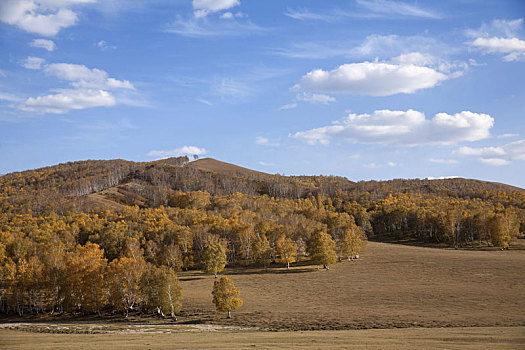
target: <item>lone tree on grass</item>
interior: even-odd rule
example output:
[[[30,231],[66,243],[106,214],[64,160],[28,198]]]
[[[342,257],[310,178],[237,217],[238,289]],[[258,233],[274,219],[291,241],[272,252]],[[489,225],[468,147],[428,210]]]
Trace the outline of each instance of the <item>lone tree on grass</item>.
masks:
[[[227,243],[224,239],[213,238],[215,239],[210,239],[204,248],[201,262],[202,266],[202,270],[207,273],[213,273],[216,279],[218,273],[224,270],[227,262]]]
[[[228,313],[228,318],[231,318],[231,311],[236,310],[242,306],[243,302],[241,298],[238,297],[240,293],[239,288],[235,287],[232,280],[224,276],[215,281],[212,293],[213,297],[213,303],[215,304],[217,311],[225,312],[226,310]]]
[[[319,265],[323,265],[325,269],[329,269],[328,265],[337,262],[337,255],[335,249],[336,246],[334,241],[330,235],[322,230],[317,230],[312,236],[310,242],[309,249],[309,253],[312,263],[318,265],[319,270]]]

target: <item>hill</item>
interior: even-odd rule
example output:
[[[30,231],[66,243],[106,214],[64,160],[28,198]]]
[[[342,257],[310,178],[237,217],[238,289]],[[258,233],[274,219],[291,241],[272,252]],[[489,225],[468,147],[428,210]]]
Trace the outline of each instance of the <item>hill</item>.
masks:
[[[256,171],[246,168],[232,164],[224,162],[211,158],[203,158],[186,164],[185,166],[195,168],[199,170],[224,175],[239,177],[253,178],[260,177],[269,177],[272,175],[262,172]]]
[[[78,207],[84,205],[88,208],[127,205],[151,206],[166,205],[163,201],[152,201],[154,193],[170,191],[206,191],[213,195],[226,195],[238,192],[250,195],[265,195],[282,198],[303,198],[320,195],[331,197],[337,192],[344,192],[348,198],[363,203],[381,199],[391,194],[405,193],[463,198],[477,198],[486,199],[494,196],[496,192],[515,193],[524,193],[524,189],[499,183],[460,178],[436,180],[418,179],[397,179],[386,181],[367,181],[353,182],[343,177],[329,176],[290,176],[272,175],[209,158],[189,162],[188,157],[179,157],[150,162],[133,162],[119,159],[115,160],[92,160],[72,162],[0,176],[0,200],[7,201],[21,210],[30,208],[34,211],[39,212],[49,205],[53,206],[62,205],[65,211],[73,203]]]

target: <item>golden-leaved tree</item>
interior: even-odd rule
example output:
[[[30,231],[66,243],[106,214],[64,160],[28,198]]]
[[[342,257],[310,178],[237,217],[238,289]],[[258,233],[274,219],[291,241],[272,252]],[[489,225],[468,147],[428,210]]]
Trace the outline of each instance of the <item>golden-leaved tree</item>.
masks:
[[[235,286],[232,280],[225,276],[224,276],[214,282],[214,284],[212,293],[213,297],[213,302],[215,305],[217,310],[223,312],[228,312],[228,318],[231,318],[231,311],[236,310],[242,306],[243,302],[239,296],[240,292],[239,288],[235,287]]]
[[[218,273],[222,271],[226,265],[227,261],[227,242],[214,235],[210,235],[206,243],[203,250],[201,262],[202,266],[202,270],[207,273],[213,273],[216,279]]]
[[[297,250],[298,246],[289,238],[282,234],[276,242],[276,249],[279,256],[279,261],[287,264],[287,268],[289,268],[291,263],[296,262]]]
[[[334,241],[329,234],[322,230],[316,230],[312,236],[310,240],[309,251],[310,258],[312,263],[318,265],[323,265],[325,269],[329,269],[328,265],[337,262],[337,255],[335,250],[336,246]]]
[[[252,255],[254,260],[257,265],[263,266],[267,268],[271,261],[272,249],[268,240],[264,234],[260,234],[252,243]]]
[[[176,321],[176,313],[179,312],[182,306],[182,290],[175,272],[171,269],[165,266],[162,266],[158,268],[150,264],[144,273],[141,282],[141,288],[142,294],[145,300],[146,308],[150,310],[154,309],[163,316],[168,312]]]

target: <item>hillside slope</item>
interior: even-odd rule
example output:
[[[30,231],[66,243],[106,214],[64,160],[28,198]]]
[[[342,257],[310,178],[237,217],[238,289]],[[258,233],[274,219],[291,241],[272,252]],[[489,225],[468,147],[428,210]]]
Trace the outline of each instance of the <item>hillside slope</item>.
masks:
[[[499,183],[460,178],[439,180],[397,179],[386,181],[367,181],[353,182],[343,177],[329,176],[285,176],[268,174],[209,158],[189,162],[188,157],[178,157],[149,162],[135,162],[123,160],[92,160],[71,162],[38,169],[12,173],[0,176],[0,208],[5,212],[39,212],[46,211],[89,210],[107,207],[119,208],[123,205],[138,205],[142,207],[155,207],[168,204],[170,193],[175,192],[206,191],[213,195],[226,195],[238,192],[251,196],[260,195],[268,195],[272,197],[297,199],[320,195],[332,197],[337,193],[343,194],[345,198],[365,204],[385,198],[390,194],[407,193],[445,197],[490,199],[496,196],[501,197],[501,193],[509,194],[509,203],[525,209],[524,200],[516,200],[512,194],[525,193],[524,189]]]

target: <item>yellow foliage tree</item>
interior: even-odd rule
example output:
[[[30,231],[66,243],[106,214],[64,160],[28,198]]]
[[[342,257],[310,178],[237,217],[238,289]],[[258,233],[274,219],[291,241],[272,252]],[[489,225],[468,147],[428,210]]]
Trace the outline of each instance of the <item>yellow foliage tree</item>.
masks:
[[[317,230],[311,237],[309,249],[309,253],[312,263],[318,265],[319,270],[319,265],[323,265],[325,269],[329,269],[328,265],[337,262],[337,255],[335,249],[336,246],[334,241],[329,234],[322,230]]]
[[[296,260],[298,246],[289,238],[284,235],[280,236],[276,242],[276,249],[279,256],[279,261],[287,264],[287,268],[289,268],[291,263],[295,262]]]
[[[267,238],[263,233],[252,242],[252,255],[254,260],[256,264],[264,266],[266,268],[270,264],[271,260],[272,250]]]
[[[203,271],[207,273],[213,273],[216,279],[218,273],[224,270],[227,262],[226,255],[228,251],[226,247],[227,243],[224,239],[220,239],[216,236],[210,236],[204,248],[201,262]]]
[[[213,302],[215,305],[217,310],[223,312],[228,312],[228,318],[231,318],[231,311],[236,310],[242,306],[243,302],[241,298],[239,297],[240,293],[239,288],[236,288],[232,280],[224,276],[215,281],[212,293],[213,297]]]

